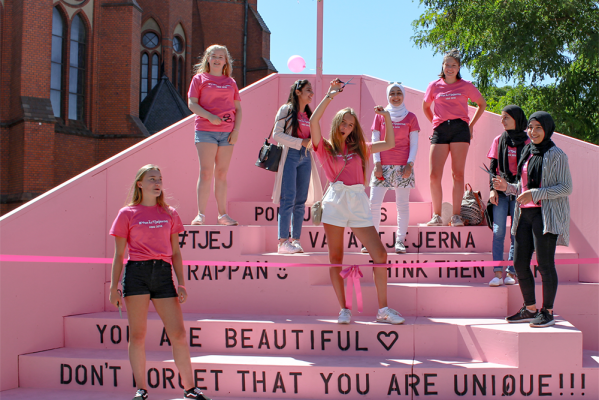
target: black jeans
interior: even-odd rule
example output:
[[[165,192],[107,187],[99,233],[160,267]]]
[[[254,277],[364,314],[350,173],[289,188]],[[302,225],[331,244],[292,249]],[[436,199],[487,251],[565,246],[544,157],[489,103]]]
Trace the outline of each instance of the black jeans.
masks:
[[[550,233],[543,234],[543,223],[541,207],[522,209],[515,238],[514,257],[514,266],[519,280],[519,284],[524,300],[524,305],[531,306],[536,304],[535,295],[535,286],[534,277],[530,267],[533,251],[536,251],[539,271],[542,277],[543,291],[543,307],[547,309],[553,309],[558,283],[558,279],[555,264],[555,254],[558,235]]]

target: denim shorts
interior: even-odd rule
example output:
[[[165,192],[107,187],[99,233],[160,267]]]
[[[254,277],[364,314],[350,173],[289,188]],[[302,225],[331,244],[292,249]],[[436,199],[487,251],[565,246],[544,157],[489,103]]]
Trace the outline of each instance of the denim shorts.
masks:
[[[200,131],[195,131],[195,143],[201,143],[199,142],[216,144],[219,146],[233,146],[228,141],[229,136],[231,132],[222,132]]]
[[[432,144],[448,144],[458,142],[470,143],[470,132],[468,123],[461,119],[446,120],[434,129],[433,134],[430,138]]]
[[[172,277],[172,269],[171,264],[161,260],[133,261],[129,260],[126,265],[122,281],[123,293],[123,297],[149,294],[151,298],[169,298],[178,296],[174,284]]]

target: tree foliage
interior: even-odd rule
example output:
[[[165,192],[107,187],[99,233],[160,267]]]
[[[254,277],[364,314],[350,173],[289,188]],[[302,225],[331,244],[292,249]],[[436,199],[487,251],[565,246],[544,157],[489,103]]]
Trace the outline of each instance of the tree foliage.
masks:
[[[415,33],[413,39],[420,47],[431,46],[438,54],[457,47],[462,52],[462,64],[469,67],[479,88],[488,101],[490,111],[498,112],[506,104],[519,104],[528,113],[544,109],[553,115],[559,132],[588,141],[599,144],[599,2],[587,0],[420,0],[426,9],[419,19],[413,22]],[[517,82],[513,87],[496,88],[496,83],[503,80]],[[547,80],[554,80],[552,84],[541,84]]]

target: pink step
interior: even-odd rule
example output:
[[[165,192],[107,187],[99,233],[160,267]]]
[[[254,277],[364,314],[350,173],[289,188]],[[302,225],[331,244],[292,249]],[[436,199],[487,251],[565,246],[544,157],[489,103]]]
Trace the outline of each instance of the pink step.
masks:
[[[213,315],[184,313],[185,327],[191,350],[218,354],[269,355],[275,356],[286,355],[384,356],[405,358],[413,356],[414,328],[417,317],[407,317],[404,324],[395,326],[376,322],[374,317],[355,315],[350,325],[338,325],[336,315],[328,318],[296,316],[228,315]],[[65,346],[72,348],[105,349],[127,349],[128,327],[126,313],[121,320],[118,313],[105,312],[73,316],[65,318]],[[150,313],[148,319],[148,330],[145,350],[156,351],[170,351],[170,345],[161,320],[156,313]]]
[[[228,212],[232,216],[242,225],[257,225],[264,226],[277,225],[279,205],[271,202],[229,201],[228,206]],[[431,217],[431,202],[410,202],[410,211],[409,224],[414,225],[427,222]],[[394,202],[382,203],[382,210],[381,225],[397,225],[397,217],[396,206]],[[311,212],[310,207],[306,206],[304,221],[304,226],[312,225],[311,220]]]
[[[334,356],[269,357],[192,353],[192,367],[201,386],[208,396],[275,399],[286,398],[334,399],[353,398],[382,399],[390,395],[436,395],[440,398],[455,398],[455,391],[463,392],[466,386],[468,398],[476,398],[474,387],[481,395],[481,389],[487,390],[490,397],[493,391],[501,397],[504,381],[515,384],[516,394],[521,388],[526,395],[530,389],[531,375],[535,398],[539,393],[575,393],[578,398],[595,398],[599,391],[597,376],[599,353],[585,353],[585,360],[575,365],[559,362],[520,367],[459,357],[425,357],[403,358]],[[19,364],[21,388],[45,388],[53,390],[82,390],[109,393],[132,393],[133,381],[126,350],[92,350],[64,348],[20,356]],[[176,370],[171,353],[147,351],[147,366],[151,393],[180,395]],[[510,392],[513,385],[506,384],[506,392]],[[97,377],[102,374],[102,386]]]
[[[244,292],[249,293],[241,299],[223,295],[234,289],[239,283],[232,286],[228,280],[213,281],[209,286],[200,281],[189,281],[185,284],[189,292],[189,300],[182,305],[183,312],[204,313],[209,306],[210,312],[220,314],[259,313],[265,315],[316,315],[330,317],[336,317],[339,311],[338,304],[331,283],[307,285],[308,275],[300,271],[291,271],[294,276],[303,275],[304,284],[299,280],[280,280],[276,285],[263,279],[241,282]],[[431,283],[388,283],[388,304],[406,316],[485,317],[505,317],[507,310],[507,287],[490,288],[487,284],[477,283],[445,284]],[[374,283],[364,281],[361,285],[365,315],[374,316],[378,307]],[[105,310],[117,311],[105,298]],[[105,283],[105,289],[108,294],[109,283]],[[367,266],[364,270],[365,275],[370,273]],[[481,305],[493,304],[493,307],[481,307]],[[305,288],[298,292],[297,287]],[[445,301],[439,299],[452,299]]]

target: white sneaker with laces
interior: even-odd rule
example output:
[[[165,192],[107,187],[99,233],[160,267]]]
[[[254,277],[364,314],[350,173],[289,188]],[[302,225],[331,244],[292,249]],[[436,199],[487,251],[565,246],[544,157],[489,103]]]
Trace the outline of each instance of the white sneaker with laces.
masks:
[[[218,222],[220,225],[229,226],[234,226],[238,225],[238,222],[227,215],[229,214],[224,214],[218,217]]]
[[[395,325],[402,324],[405,320],[400,313],[393,309],[387,307],[383,312],[379,311],[377,314],[376,321],[378,322],[389,323]]]
[[[460,215],[453,215],[451,218],[450,223],[449,225],[453,227],[463,227],[464,225],[464,223]]]
[[[489,282],[489,286],[494,287],[500,286],[503,285],[503,279],[496,277],[495,277]]]
[[[510,276],[508,274],[504,280],[504,284],[507,285],[512,285],[516,284],[516,280]]]
[[[432,218],[427,224],[426,222],[426,226],[443,226],[443,221],[440,215],[436,214],[433,214]]]
[[[340,311],[338,319],[338,324],[350,324],[351,320],[351,310],[347,309],[348,308],[344,308]]]
[[[300,244],[299,240],[293,240],[291,243],[291,244],[297,251],[294,253],[304,253],[304,251]]]
[[[297,252],[298,252],[297,248],[292,244],[288,241],[283,241],[285,242],[279,242],[278,247],[278,254],[293,254]]]
[[[368,251],[365,246],[362,246],[361,251],[361,253],[368,254]]]
[[[395,243],[395,253],[402,254],[406,253],[406,249],[404,244],[403,241],[399,241]]]
[[[200,213],[192,220],[191,225],[203,225],[205,220],[205,215]]]

